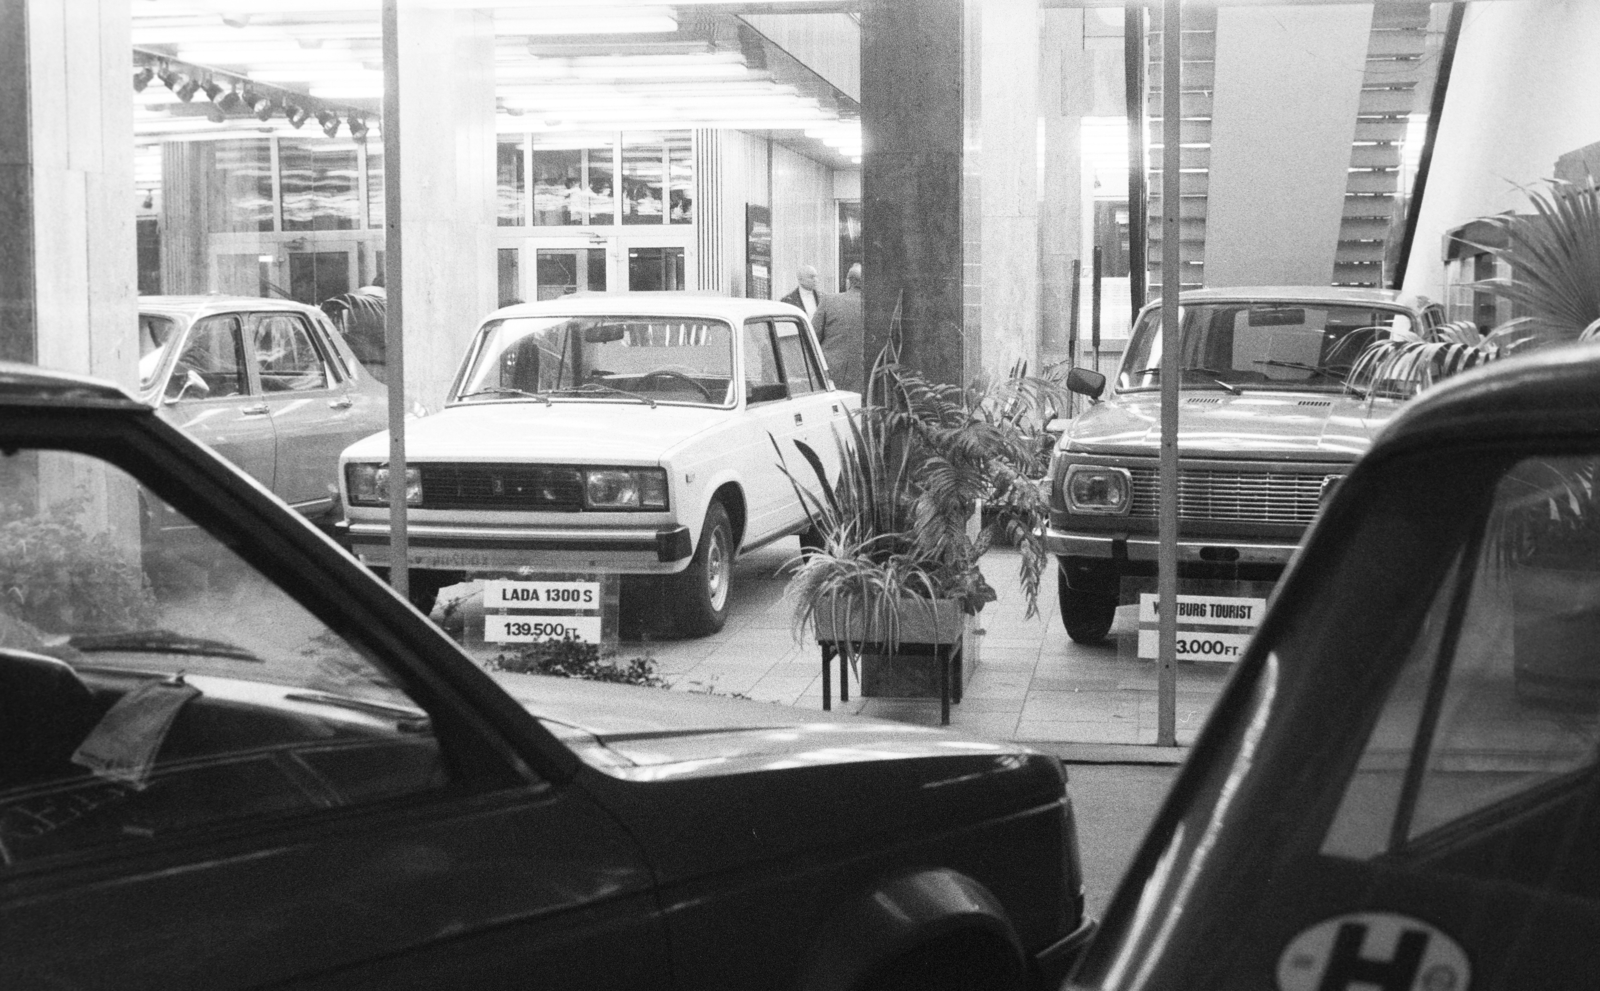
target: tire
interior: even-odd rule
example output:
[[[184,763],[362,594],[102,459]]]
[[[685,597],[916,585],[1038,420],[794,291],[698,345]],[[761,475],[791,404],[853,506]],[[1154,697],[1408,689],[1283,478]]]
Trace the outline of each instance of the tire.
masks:
[[[1062,622],[1070,638],[1075,642],[1083,644],[1098,644],[1104,641],[1114,621],[1118,603],[1116,596],[1076,589],[1069,585],[1065,573],[1058,568],[1058,592]]]
[[[704,636],[720,631],[725,624],[729,610],[734,550],[733,532],[727,512],[720,502],[713,502],[707,512],[697,548],[689,566],[664,584],[669,601],[678,612],[677,628],[683,636]]]

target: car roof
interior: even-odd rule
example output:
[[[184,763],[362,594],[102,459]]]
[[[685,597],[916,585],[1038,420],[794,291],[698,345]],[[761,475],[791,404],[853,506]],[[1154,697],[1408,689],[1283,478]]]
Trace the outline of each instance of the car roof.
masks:
[[[15,405],[64,405],[126,408],[130,410],[148,412],[150,408],[132,397],[118,385],[101,379],[46,369],[23,363],[0,361],[0,404]]]
[[[138,300],[138,308],[141,313],[149,312],[187,316],[191,318],[216,312],[231,312],[243,309],[290,311],[299,312],[318,311],[316,307],[286,299],[217,294],[200,294],[196,295],[141,295]]]
[[[514,304],[494,311],[484,320],[531,316],[631,315],[679,317],[707,317],[736,322],[771,315],[793,316],[802,312],[796,308],[778,301],[732,297],[713,293],[673,291],[634,291],[630,292],[579,292],[544,301]]]
[[[1531,441],[1578,433],[1593,434],[1600,430],[1600,342],[1583,342],[1537,349],[1515,357],[1499,360],[1444,381],[1403,405],[1399,413],[1382,428],[1374,442],[1373,453],[1390,447],[1437,443],[1445,440],[1510,438]]]
[[[1314,303],[1377,304],[1402,307],[1418,311],[1431,304],[1431,300],[1421,295],[1386,289],[1306,285],[1302,286],[1249,286],[1208,288],[1181,292],[1180,300],[1185,303],[1197,303],[1249,300],[1253,301]],[[1160,299],[1155,299],[1150,305],[1159,305]]]

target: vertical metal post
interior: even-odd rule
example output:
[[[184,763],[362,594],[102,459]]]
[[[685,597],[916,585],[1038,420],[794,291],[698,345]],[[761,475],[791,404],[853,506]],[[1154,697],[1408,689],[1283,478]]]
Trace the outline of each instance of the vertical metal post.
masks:
[[[390,583],[403,598],[409,596],[405,437],[405,374],[403,356],[403,292],[401,218],[401,158],[399,90],[398,0],[382,0],[382,42],[384,89],[382,116],[384,159],[386,322],[385,331],[389,431]]]
[[[1091,340],[1094,357],[1093,367],[1096,372],[1100,371],[1101,325],[1103,263],[1102,248],[1097,244],[1092,250],[1091,307],[1090,325],[1091,329]]]
[[[1181,0],[1165,0],[1162,25],[1163,54],[1162,291],[1161,418],[1158,525],[1159,657],[1157,746],[1175,746],[1178,495],[1179,476],[1178,407],[1181,370],[1179,333],[1180,247]]]
[[[1130,317],[1136,316],[1145,304],[1148,248],[1146,102],[1147,10],[1143,5],[1129,2],[1125,8],[1124,31],[1125,91],[1129,169],[1128,173]]]

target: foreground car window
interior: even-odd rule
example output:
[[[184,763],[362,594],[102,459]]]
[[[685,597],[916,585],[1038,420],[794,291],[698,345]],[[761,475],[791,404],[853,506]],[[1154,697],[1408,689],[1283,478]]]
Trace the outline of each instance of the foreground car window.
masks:
[[[1404,313],[1374,307],[1260,302],[1239,302],[1184,306],[1180,312],[1181,365],[1186,386],[1241,386],[1343,391],[1345,378],[1367,344],[1413,330],[1411,318]],[[1117,387],[1121,390],[1159,389],[1159,367],[1163,359],[1159,309],[1147,315],[1133,334]]]
[[[513,318],[489,322],[481,330],[455,399],[473,401],[505,400],[519,393],[571,398],[617,398],[631,395],[650,401],[719,405],[728,403],[733,364],[732,328],[725,323],[689,318],[622,316]]]
[[[175,516],[117,468],[82,454],[12,449],[0,457],[0,739],[0,869],[102,847],[159,840],[220,823],[322,810],[436,789],[447,783],[443,763],[427,714],[399,690],[374,659],[335,633],[221,543],[195,527],[141,538],[141,516],[158,511]]]
[[[1547,828],[1574,823],[1597,789],[1596,754],[1600,739],[1600,651],[1600,504],[1593,496],[1600,462],[1592,458],[1525,459],[1503,477],[1483,526],[1434,595],[1428,617],[1363,752],[1322,849],[1329,855],[1419,862],[1454,872],[1543,885],[1540,867],[1552,844],[1508,850],[1508,838],[1542,820]],[[1558,886],[1592,896],[1600,894],[1594,878],[1553,879]]]

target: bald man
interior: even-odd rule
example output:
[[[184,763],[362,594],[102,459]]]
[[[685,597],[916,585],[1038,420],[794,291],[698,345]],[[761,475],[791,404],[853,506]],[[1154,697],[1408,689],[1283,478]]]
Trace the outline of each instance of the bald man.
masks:
[[[809,264],[800,265],[797,274],[798,287],[779,300],[802,309],[809,317],[815,314],[819,299],[817,288],[818,273],[815,267]]]

